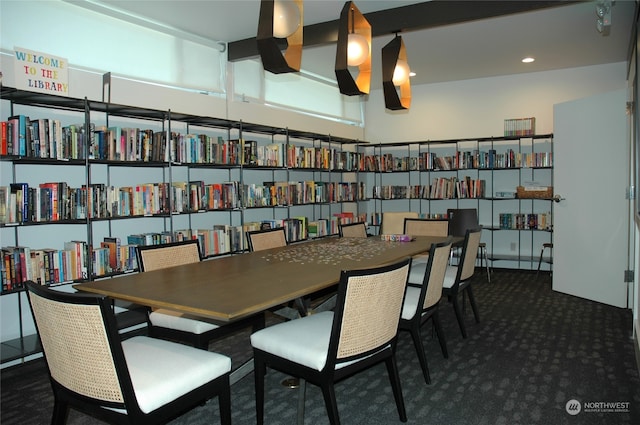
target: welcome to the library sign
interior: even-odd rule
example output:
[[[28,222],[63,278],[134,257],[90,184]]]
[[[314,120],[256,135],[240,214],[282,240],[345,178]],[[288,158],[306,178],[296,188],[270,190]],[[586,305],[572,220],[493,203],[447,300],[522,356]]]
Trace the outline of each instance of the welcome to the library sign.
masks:
[[[26,49],[14,48],[15,52],[15,62],[16,88],[45,93],[66,96],[69,94],[68,72],[68,63],[67,59],[58,57],[44,53],[32,51]]]

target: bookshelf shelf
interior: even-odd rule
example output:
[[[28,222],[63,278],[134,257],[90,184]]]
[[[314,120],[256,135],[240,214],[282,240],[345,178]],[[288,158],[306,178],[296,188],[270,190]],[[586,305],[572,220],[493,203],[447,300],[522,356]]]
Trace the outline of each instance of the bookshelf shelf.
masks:
[[[7,272],[13,265],[4,261],[5,257],[40,251],[46,246],[61,253],[63,241],[78,241],[83,274],[80,279],[55,279],[37,267],[24,272],[25,276],[53,286],[63,286],[71,282],[117,277],[122,274],[136,272],[131,237],[145,235],[155,242],[169,238],[196,237],[203,242],[205,259],[246,252],[244,232],[250,226],[263,221],[295,227],[296,240],[308,240],[307,227],[310,221],[325,220],[329,223],[346,209],[357,215],[357,199],[341,197],[340,184],[357,184],[355,178],[345,180],[345,176],[357,171],[350,161],[356,161],[358,141],[309,132],[176,112],[35,93],[2,86],[0,97],[6,122],[12,117],[22,115],[29,120],[22,135],[12,140],[9,149],[0,152],[0,160],[3,164],[0,185],[8,190],[0,209],[0,230],[3,242],[1,303],[6,316],[15,314],[19,338],[2,341],[2,364],[40,351],[30,341],[35,340],[34,329],[23,326],[28,307],[25,299],[17,300],[18,307],[3,308],[14,303],[3,296],[23,293],[23,272]],[[297,182],[301,184],[307,181],[322,186],[327,199],[252,206],[246,205],[242,195],[250,183],[263,187],[265,182]],[[77,193],[77,205],[66,196],[62,207],[74,206],[63,219],[44,219],[43,210],[54,211],[52,205],[42,203],[43,193],[49,199],[51,194],[39,187],[46,182],[65,183],[65,193]],[[27,185],[22,192],[33,203],[24,205],[25,219],[9,220],[8,211],[12,210],[10,186],[24,181]],[[321,165],[288,163],[293,147],[315,154],[309,159],[326,161]],[[205,197],[217,195],[214,191],[220,185],[227,192],[218,199],[226,204],[212,206],[204,202]],[[68,128],[75,132],[66,140],[49,131]],[[112,265],[110,257],[117,238],[122,245],[114,250],[123,257]],[[278,161],[271,161],[268,156],[273,145],[280,148]],[[124,193],[134,193],[145,188],[146,196],[138,198]],[[225,238],[223,247],[210,245],[219,238]],[[139,201],[145,209],[134,210]],[[5,138],[2,148],[8,149]]]
[[[360,175],[371,188],[367,210],[371,212],[370,226],[377,226],[382,213],[388,211],[415,211],[424,217],[438,218],[446,216],[447,208],[476,208],[484,230],[482,240],[487,246],[488,257],[494,266],[523,269],[536,269],[539,258],[539,250],[543,243],[552,242],[553,232],[553,197],[521,198],[516,197],[517,187],[541,186],[545,188],[553,186],[553,134],[494,137],[368,145],[361,148],[366,168]],[[509,229],[500,219],[513,221]]]
[[[1,357],[0,362],[3,363],[21,359],[28,356],[37,354],[41,352],[41,348],[36,334],[30,334],[32,335],[27,335],[21,338],[17,338],[2,342],[0,348]]]

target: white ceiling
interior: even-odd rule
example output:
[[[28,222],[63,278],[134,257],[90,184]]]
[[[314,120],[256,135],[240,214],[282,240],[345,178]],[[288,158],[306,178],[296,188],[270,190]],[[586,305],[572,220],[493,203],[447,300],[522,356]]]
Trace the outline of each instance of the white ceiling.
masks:
[[[618,0],[613,3],[610,35],[602,36],[596,29],[595,2],[582,2],[512,15],[438,27],[429,29],[402,33],[411,69],[418,74],[411,81],[415,85],[576,67],[626,61],[635,7],[635,0]],[[94,0],[86,1],[66,0],[95,10],[155,28],[160,24],[169,32],[174,31],[197,38],[227,42],[256,37],[260,0],[185,0],[179,1],[157,0]],[[304,48],[302,69],[334,80],[335,45]],[[304,25],[337,20],[345,1],[339,0],[304,0]],[[377,37],[372,42],[373,60],[372,88],[381,87],[380,50],[394,37],[390,33],[388,37]],[[362,14],[418,3],[414,1],[357,0],[356,3]],[[531,64],[522,64],[521,58],[532,55],[537,60]]]

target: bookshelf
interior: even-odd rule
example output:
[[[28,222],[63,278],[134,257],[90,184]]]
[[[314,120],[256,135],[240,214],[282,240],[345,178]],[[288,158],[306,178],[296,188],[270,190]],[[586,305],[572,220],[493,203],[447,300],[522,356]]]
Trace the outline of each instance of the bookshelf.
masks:
[[[553,134],[543,135],[491,137],[486,138],[394,143],[362,146],[363,162],[362,176],[370,189],[368,196],[369,225],[378,229],[380,215],[387,211],[415,211],[426,218],[445,218],[448,208],[474,208],[478,210],[479,220],[484,230],[481,240],[486,243],[488,258],[493,267],[499,267],[536,270],[543,243],[553,243]],[[543,261],[548,268],[553,260],[546,256]]]
[[[332,136],[202,116],[35,93],[3,87],[1,96],[4,120],[17,115],[27,122],[22,133],[9,141],[10,147],[0,155],[2,196],[0,232],[3,248],[2,277],[3,335],[16,336],[2,342],[2,364],[39,352],[29,308],[22,284],[26,278],[65,290],[74,282],[115,277],[137,271],[134,245],[188,238],[198,238],[207,257],[241,254],[247,249],[244,233],[265,221],[286,227],[291,241],[309,240],[309,223],[324,223],[324,235],[337,234],[337,221],[343,216],[358,216],[358,193],[364,193],[363,184],[357,182],[357,141]],[[17,207],[17,199],[26,199],[23,209]],[[7,322],[14,322],[8,333]],[[43,183],[52,183],[48,190]]]

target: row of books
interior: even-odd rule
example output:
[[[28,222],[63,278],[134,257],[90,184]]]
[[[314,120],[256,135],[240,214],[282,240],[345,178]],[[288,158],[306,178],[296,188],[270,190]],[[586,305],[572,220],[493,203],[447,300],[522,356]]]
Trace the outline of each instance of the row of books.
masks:
[[[338,234],[340,224],[349,224],[357,222],[367,222],[367,214],[363,213],[357,215],[352,212],[345,212],[341,213],[335,213],[332,217],[311,221],[308,225],[308,238],[315,238]]]
[[[123,133],[135,133],[127,139],[138,140],[137,145],[133,143],[123,156],[116,151],[107,156],[100,150],[100,154],[94,157],[98,159],[136,161],[169,161],[192,164],[233,165],[268,167],[310,168],[330,170],[354,170],[358,163],[359,153],[343,152],[330,148],[296,146],[292,144],[276,143],[260,145],[254,140],[235,139],[225,140],[220,136],[214,136],[203,134],[184,134],[172,132],[168,143],[164,143],[164,132],[146,135],[152,130],[122,129]],[[96,136],[106,132],[111,133],[114,129],[96,129]],[[122,147],[123,151],[127,145],[123,142]],[[113,143],[110,148],[113,152]]]
[[[473,179],[467,176],[460,178],[455,177],[445,178],[435,178],[430,186],[429,199],[451,199],[456,198],[460,199],[477,198],[484,198],[486,191],[486,181],[482,179]]]
[[[324,170],[341,171],[353,171],[358,169],[363,155],[357,152],[344,151],[322,147],[297,146],[294,144],[290,144],[286,147],[287,155],[287,167],[292,168],[320,169]]]
[[[246,146],[244,140],[236,139],[226,141],[220,136],[213,136],[202,134],[184,134],[172,132],[169,146],[163,160],[167,161],[169,160],[181,163],[188,163],[228,165],[238,165],[254,162],[256,157],[254,143],[246,142]]]
[[[486,151],[477,150],[469,151],[458,151],[448,156],[439,156],[433,152],[424,152],[412,157],[398,157],[391,154],[373,155],[365,155],[359,171],[381,172],[404,171],[430,171],[476,169],[528,168],[545,167],[553,167],[553,154],[549,152],[517,152],[512,149],[502,152],[498,152],[494,148]]]
[[[281,181],[279,182],[264,182],[262,186],[258,185],[247,185],[243,186],[244,205],[248,207],[255,206],[281,206],[300,205],[316,203],[349,202],[366,199],[366,186],[364,182],[329,182],[313,181],[291,182]]]
[[[141,215],[168,214],[171,210],[169,206],[169,192],[176,190],[166,183],[146,184],[123,187],[106,186],[102,184],[95,184],[78,188],[71,187],[65,182],[51,182],[40,184],[36,187],[31,187],[25,183],[13,183],[8,186],[0,186],[0,223],[51,222],[69,220],[78,220]],[[178,199],[174,193],[174,199]]]
[[[526,229],[533,230],[550,230],[552,225],[551,217],[551,213],[531,213],[527,214],[519,213],[499,213],[499,225],[500,229],[526,230]]]
[[[91,142],[88,155],[89,159],[119,161],[133,161],[152,162],[167,161],[168,152],[165,132],[155,132],[150,129],[129,128],[116,126],[112,127],[102,126],[96,126],[91,123]]]
[[[433,153],[424,153],[422,156],[425,170],[450,170],[473,169],[492,169],[515,168],[530,168],[549,167],[553,166],[553,152],[518,152],[510,148],[504,152],[497,152],[494,148],[487,151],[476,150],[472,151],[459,151],[450,156],[437,156]]]
[[[190,182],[152,183],[121,187],[96,184],[74,188],[63,182],[47,182],[31,188],[27,183],[12,183],[8,186],[0,186],[0,223],[19,223],[93,219],[194,212],[200,211],[271,206],[281,206],[353,201],[365,199],[366,187],[364,183],[307,181],[299,182],[266,182],[262,185],[241,185],[236,181],[207,184],[200,180]]]
[[[2,279],[2,291],[5,292],[23,288],[26,281],[30,280],[42,284],[53,284],[68,281],[73,281],[86,279],[88,275],[87,260],[89,254],[86,243],[81,241],[69,241],[64,243],[63,249],[33,249],[23,246],[10,246],[2,248],[2,270],[0,274]],[[93,252],[97,256],[101,254]]]
[[[521,153],[511,150],[499,153],[494,149],[487,150],[460,151],[450,156],[439,156],[432,152],[424,152],[414,156],[397,157],[391,154],[370,155],[321,147],[297,146],[293,144],[275,143],[260,145],[254,140],[235,139],[225,140],[221,137],[202,134],[184,134],[172,132],[168,139],[165,131],[90,124],[88,131],[83,124],[63,126],[55,119],[32,119],[24,115],[16,115],[0,123],[1,136],[0,155],[8,155],[37,158],[58,159],[86,159],[137,162],[174,162],[192,164],[235,165],[300,168],[353,171],[385,172],[390,171],[480,169],[533,167],[549,167],[553,165],[552,152]]]
[[[431,185],[395,186],[396,185],[375,186],[373,192],[374,199],[467,199],[484,198],[486,194],[486,181],[482,179],[472,179],[469,177],[460,178],[454,177],[448,178],[438,178],[434,179]]]
[[[85,124],[62,126],[60,120],[44,118],[33,119],[25,115],[15,115],[0,123],[0,155],[9,155],[33,158],[62,159],[88,159],[118,161],[166,162],[171,161],[195,163],[230,164],[244,164],[244,144],[239,140],[224,141],[221,137],[173,133],[167,139],[165,131],[115,126],[97,126],[91,122],[86,129]]]
[[[201,181],[193,181],[189,182],[172,182],[173,196],[175,208],[171,210],[178,213],[208,210],[229,209],[240,208],[241,192],[241,185],[236,181],[232,181],[208,184]]]
[[[168,162],[194,164],[235,165],[284,166],[283,155],[283,146],[279,144],[272,144],[258,148],[256,141],[246,141],[242,139],[233,139],[225,140],[220,136],[214,136],[203,134],[184,134],[176,132],[171,132],[168,140],[165,132],[146,129],[98,126],[93,132],[95,138],[88,158],[100,160],[136,162]]]
[[[275,143],[259,146],[257,141],[238,139],[225,140],[220,136],[171,132],[168,138],[166,131],[115,126],[96,126],[93,122],[86,128],[85,124],[62,126],[59,119],[31,118],[25,115],[15,115],[0,123],[0,155],[53,159],[89,159],[113,161],[148,162],[171,162],[199,164],[264,166],[273,167],[316,168],[330,170],[353,170],[357,167],[359,154],[320,147],[302,147]]]
[[[84,159],[87,146],[90,144],[90,137],[87,133],[83,124],[63,126],[58,119],[31,119],[23,114],[10,117],[5,121],[0,121],[0,155],[8,155],[39,158],[62,159]]]
[[[504,122],[504,135],[508,137],[515,136],[531,136],[535,134],[535,117],[527,117],[529,118],[505,119]]]

